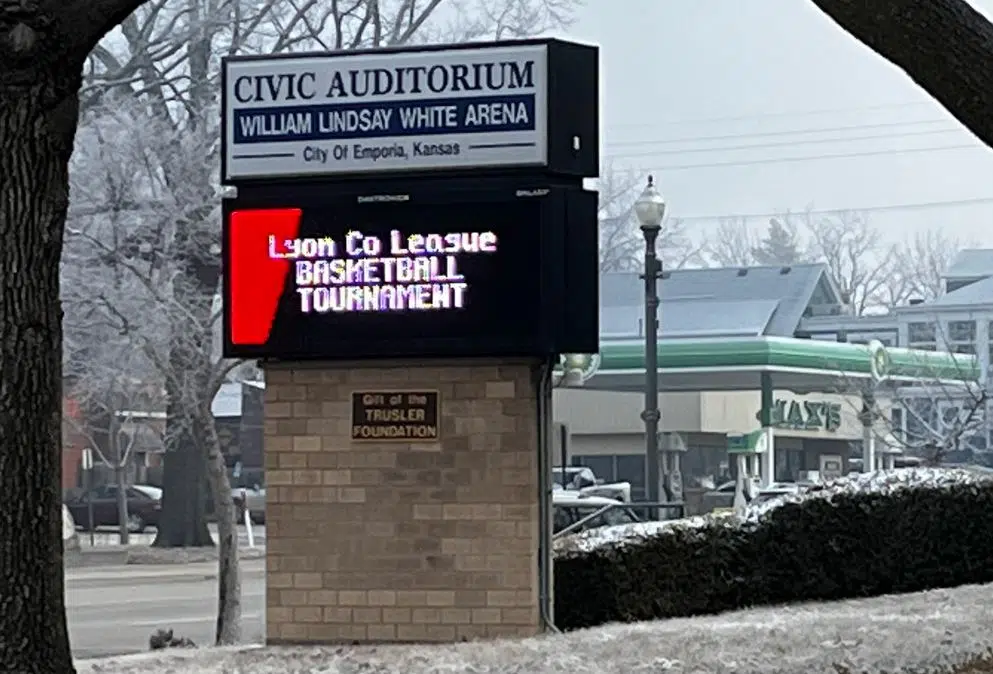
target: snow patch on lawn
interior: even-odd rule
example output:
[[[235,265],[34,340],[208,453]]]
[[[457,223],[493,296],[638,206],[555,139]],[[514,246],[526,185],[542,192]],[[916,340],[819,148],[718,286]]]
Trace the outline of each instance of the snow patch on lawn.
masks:
[[[712,616],[603,627],[539,638],[430,646],[291,648],[259,648],[238,652],[208,649],[76,662],[79,674],[426,674],[598,674],[620,672],[635,674],[724,674],[836,674],[835,663],[857,672],[899,671],[904,668],[927,668],[962,661],[993,646],[993,584],[839,602],[763,608]]]

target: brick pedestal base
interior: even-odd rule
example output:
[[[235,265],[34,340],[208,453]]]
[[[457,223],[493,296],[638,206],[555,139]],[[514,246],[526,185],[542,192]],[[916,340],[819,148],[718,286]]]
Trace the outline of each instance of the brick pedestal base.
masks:
[[[395,365],[391,367],[268,366],[266,374],[265,451],[267,494],[267,642],[288,643],[457,641],[466,638],[534,635],[539,631],[538,572],[537,400],[530,365]],[[353,443],[351,439],[351,395],[354,390],[436,390],[440,392],[440,441],[422,444],[407,442]]]

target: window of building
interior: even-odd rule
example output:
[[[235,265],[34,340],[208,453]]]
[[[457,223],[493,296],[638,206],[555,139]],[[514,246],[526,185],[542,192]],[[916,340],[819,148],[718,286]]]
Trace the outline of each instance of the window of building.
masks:
[[[775,474],[775,481],[782,482],[794,482],[799,478],[800,472],[807,469],[805,465],[805,451],[801,449],[800,450],[785,448],[783,449],[777,448],[775,452],[776,467]]]
[[[950,321],[948,324],[948,350],[954,353],[972,354],[976,354],[976,339],[977,327],[975,321]]]
[[[894,406],[890,411],[890,426],[889,430],[897,440],[905,441],[904,409]]]
[[[937,351],[937,332],[936,325],[932,322],[911,322],[908,326],[908,344],[909,348],[922,350]]]
[[[976,401],[970,398],[959,400],[946,400],[938,401],[938,406],[941,422],[939,431],[941,435],[940,439],[954,450],[965,451],[984,451],[988,445],[988,434],[986,420],[986,410],[981,406],[977,406]]]
[[[930,398],[915,398],[904,401],[905,410],[900,411],[904,421],[904,430],[906,442],[912,446],[919,446],[934,439],[936,416],[936,407]]]
[[[646,480],[646,461],[644,455],[616,455],[616,481],[625,481],[631,484],[632,501],[643,500],[647,499]]]

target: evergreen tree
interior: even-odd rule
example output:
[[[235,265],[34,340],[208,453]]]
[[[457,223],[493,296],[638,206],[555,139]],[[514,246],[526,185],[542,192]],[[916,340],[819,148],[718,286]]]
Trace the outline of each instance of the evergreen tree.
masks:
[[[789,221],[771,218],[766,234],[752,251],[753,256],[759,265],[789,265],[802,262],[805,258],[803,246],[796,229]]]

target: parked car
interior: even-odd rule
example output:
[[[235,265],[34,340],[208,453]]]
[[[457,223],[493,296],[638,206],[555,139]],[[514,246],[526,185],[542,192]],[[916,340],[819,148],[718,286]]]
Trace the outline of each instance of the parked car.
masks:
[[[93,528],[119,526],[117,496],[119,487],[115,484],[107,484],[76,492],[68,496],[64,504],[77,525],[85,530],[90,529],[89,505],[92,501],[93,519]],[[157,526],[161,511],[162,489],[147,485],[133,485],[126,487],[127,509],[128,515],[127,522],[128,530],[133,533],[140,533],[150,526]]]
[[[702,497],[702,505],[701,509],[703,513],[707,513],[715,511],[723,511],[733,507],[734,498],[736,485],[735,481],[727,481],[705,492]]]
[[[770,501],[787,494],[798,494],[808,489],[813,485],[808,484],[777,482],[761,489],[754,499],[749,503],[758,505]]]
[[[568,466],[564,468],[558,467],[553,468],[553,483],[564,489],[578,489],[597,485],[601,482],[590,468],[583,466]]]
[[[554,490],[553,495],[553,532],[557,533],[610,505],[616,506],[601,513],[570,533],[603,527],[637,523],[639,519],[630,508],[624,507],[623,501],[569,490]]]
[[[736,481],[725,481],[714,488],[703,493],[701,507],[701,514],[705,514],[713,512],[725,512],[733,508],[736,490]],[[752,485],[753,493],[758,493],[760,489],[760,480],[757,478],[752,478]],[[746,501],[748,492],[746,490]]]

